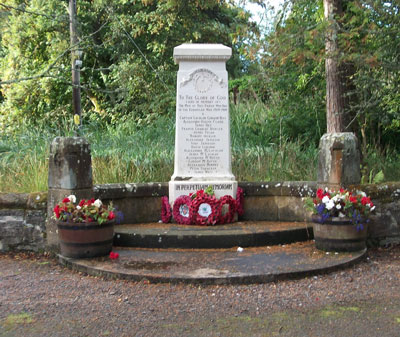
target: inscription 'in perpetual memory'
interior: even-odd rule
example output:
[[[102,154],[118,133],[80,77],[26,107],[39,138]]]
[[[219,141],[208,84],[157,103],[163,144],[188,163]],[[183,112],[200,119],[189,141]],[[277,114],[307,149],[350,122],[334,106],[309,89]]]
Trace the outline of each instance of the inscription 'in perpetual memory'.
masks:
[[[188,184],[184,185],[176,185],[175,188],[176,191],[195,191],[203,189],[203,190],[210,186],[208,185],[210,184]],[[231,184],[213,184],[211,185],[214,191],[223,190],[229,190],[233,188],[233,185]]]
[[[179,94],[178,100],[179,120],[179,126],[182,132],[185,142],[183,149],[184,158],[187,164],[187,168],[191,173],[198,174],[206,173],[207,174],[217,171],[220,164],[223,161],[221,156],[224,152],[223,135],[223,131],[228,127],[228,101],[226,96],[222,95],[187,95]]]

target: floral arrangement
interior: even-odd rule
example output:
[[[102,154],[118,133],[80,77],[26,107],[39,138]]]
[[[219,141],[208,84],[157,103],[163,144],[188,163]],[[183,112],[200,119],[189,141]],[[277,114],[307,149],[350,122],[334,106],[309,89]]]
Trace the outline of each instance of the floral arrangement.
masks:
[[[171,220],[172,215],[174,219],[178,224],[193,225],[200,225],[202,226],[229,223],[234,221],[236,212],[241,216],[243,213],[243,190],[239,187],[237,193],[237,198],[235,199],[228,195],[221,197],[220,199],[216,198],[211,186],[210,186],[203,190],[199,190],[189,195],[182,195],[176,199],[172,208],[172,211],[167,197],[162,197],[162,209],[161,214],[162,222],[167,223]]]
[[[116,217],[115,209],[111,205],[107,206],[102,203],[99,199],[80,200],[78,204],[76,204],[76,199],[75,195],[70,195],[62,200],[61,202],[54,207],[54,215],[55,219],[66,222],[71,223],[86,223],[97,222],[100,224],[110,221],[114,220]]]
[[[368,219],[371,212],[374,211],[375,207],[370,198],[363,191],[358,191],[355,193],[342,189],[338,192],[334,191],[330,191],[326,188],[325,190],[317,189],[316,198],[307,198],[305,204],[307,209],[320,216],[320,221],[323,223],[329,218],[333,217],[346,218],[352,219],[353,224],[356,226],[357,230],[363,230],[363,223],[368,223]]]

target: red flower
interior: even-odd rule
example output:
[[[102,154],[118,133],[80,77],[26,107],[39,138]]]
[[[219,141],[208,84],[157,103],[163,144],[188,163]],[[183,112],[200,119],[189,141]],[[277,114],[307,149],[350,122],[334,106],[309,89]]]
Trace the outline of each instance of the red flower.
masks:
[[[362,205],[364,206],[370,203],[371,203],[371,201],[369,197],[362,197],[361,202]]]
[[[112,220],[115,219],[115,213],[112,211],[110,211],[108,217],[107,218],[108,220]]]
[[[322,189],[318,189],[316,194],[318,198],[322,200],[324,193]]]
[[[57,219],[60,217],[60,208],[58,204],[54,207],[54,210],[53,210]]]
[[[90,206],[91,205],[94,203],[95,199],[91,198],[93,199],[88,200],[86,203],[86,205]]]
[[[358,202],[357,198],[353,196],[349,196],[349,199],[351,203],[356,204]]]
[[[69,203],[70,201],[70,199],[69,198],[65,198],[61,201],[64,203]]]
[[[344,194],[345,192],[346,191],[342,188],[339,189],[341,190],[339,190],[341,194]]]
[[[86,200],[84,199],[83,199],[79,202],[79,206],[81,207],[85,204]]]
[[[110,252],[110,259],[118,259],[119,257],[119,253],[115,252]]]

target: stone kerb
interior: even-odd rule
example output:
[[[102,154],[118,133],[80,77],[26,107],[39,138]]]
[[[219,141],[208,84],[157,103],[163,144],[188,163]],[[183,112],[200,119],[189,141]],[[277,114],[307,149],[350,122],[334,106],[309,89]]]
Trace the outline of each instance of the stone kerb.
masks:
[[[56,137],[51,144],[50,148],[49,163],[48,194],[47,215],[48,215],[47,226],[47,244],[50,249],[54,250],[58,250],[58,238],[56,222],[52,219],[54,206],[65,197],[72,194],[76,195],[77,199],[88,198],[93,198],[92,168],[91,159],[90,145],[85,139],[78,137]]]
[[[228,76],[225,63],[231,57],[231,48],[218,44],[185,44],[174,48],[174,61],[179,64],[177,83],[176,126],[174,172],[169,185],[169,197],[171,204],[181,195],[186,195],[200,189],[205,189],[208,185],[212,185],[218,198],[224,195],[236,196],[237,184],[231,168],[231,159],[229,113]]]

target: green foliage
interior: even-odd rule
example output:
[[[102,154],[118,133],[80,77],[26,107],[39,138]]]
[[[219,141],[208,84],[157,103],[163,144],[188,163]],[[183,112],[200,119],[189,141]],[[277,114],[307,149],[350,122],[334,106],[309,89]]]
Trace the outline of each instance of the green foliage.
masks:
[[[371,143],[381,148],[388,146],[399,148],[400,124],[399,92],[400,78],[398,33],[400,29],[399,3],[380,0],[358,0],[356,1],[342,1],[344,11],[342,16],[337,18],[340,27],[338,41],[341,49],[340,60],[345,73],[347,92],[349,127],[357,133],[362,142],[362,151],[366,152],[367,144]],[[285,118],[285,130],[291,139],[299,136],[315,143],[325,130],[325,72],[324,65],[325,53],[324,38],[327,25],[324,19],[322,1],[299,0],[286,2],[291,4],[276,15],[275,29],[264,37],[262,48],[265,52],[261,60],[262,70],[269,82],[266,104],[276,97],[276,108]]]
[[[243,63],[236,50],[246,48],[248,34],[257,32],[257,26],[247,24],[249,14],[227,1],[217,0],[196,0],[184,1],[168,0],[156,1],[152,0],[132,1],[121,0],[107,1],[77,1],[79,45],[69,47],[69,28],[66,1],[53,0],[45,1],[35,0],[24,2],[16,0],[8,0],[4,2],[3,22],[0,26],[0,54],[4,56],[0,61],[0,80],[4,83],[0,88],[4,101],[0,103],[0,129],[11,131],[23,124],[37,126],[43,119],[51,126],[59,125],[59,121],[72,116],[70,56],[71,49],[83,51],[83,66],[81,73],[83,120],[110,123],[132,119],[139,123],[150,123],[159,115],[172,114],[175,108],[175,81],[177,68],[172,59],[173,47],[185,42],[208,43],[221,43],[233,47],[235,56],[228,62],[228,69],[233,74],[241,74]]]

